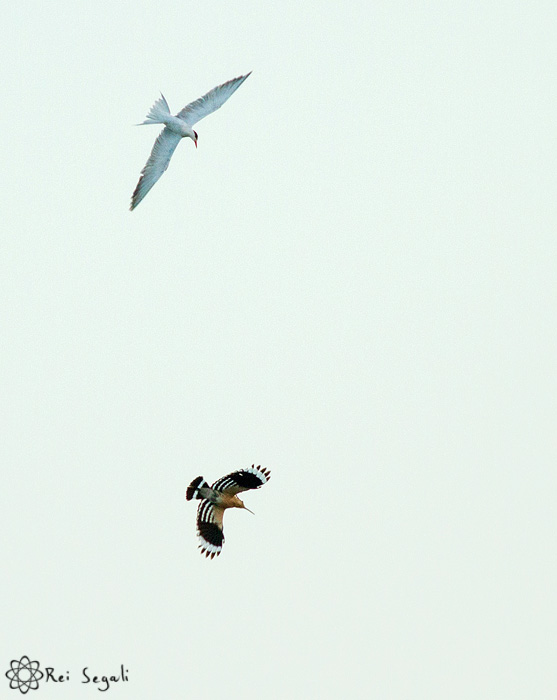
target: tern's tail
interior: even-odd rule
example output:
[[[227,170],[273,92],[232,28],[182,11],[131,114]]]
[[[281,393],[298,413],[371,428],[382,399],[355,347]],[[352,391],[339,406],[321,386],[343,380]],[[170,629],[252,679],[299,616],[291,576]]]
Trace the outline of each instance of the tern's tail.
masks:
[[[156,124],[160,123],[165,124],[170,114],[170,110],[167,102],[161,92],[161,98],[157,99],[149,111],[144,122],[139,125],[152,124]]]

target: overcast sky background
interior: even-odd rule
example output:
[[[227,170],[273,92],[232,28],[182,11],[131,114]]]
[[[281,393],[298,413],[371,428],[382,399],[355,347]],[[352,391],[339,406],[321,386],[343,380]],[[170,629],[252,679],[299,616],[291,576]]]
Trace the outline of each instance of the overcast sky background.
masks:
[[[556,226],[556,10],[554,2],[280,2],[11,2],[0,27],[2,198],[0,269],[1,315],[2,613],[0,696],[15,697],[2,673],[23,653],[72,677],[66,686],[40,685],[39,698],[96,698],[96,689],[80,683],[83,666],[101,675],[129,669],[129,683],[110,690],[111,698],[273,699],[552,699],[557,696],[556,645]],[[174,113],[215,85],[252,69],[254,73],[219,111],[198,124],[199,148],[181,142],[166,173],[132,214],[128,202],[160,128],[136,127],[162,90]],[[208,562],[197,550],[194,504],[184,501],[185,487],[199,474],[211,480],[255,462],[272,470],[271,482],[243,499],[256,515],[233,510],[225,515],[226,544],[220,558]]]

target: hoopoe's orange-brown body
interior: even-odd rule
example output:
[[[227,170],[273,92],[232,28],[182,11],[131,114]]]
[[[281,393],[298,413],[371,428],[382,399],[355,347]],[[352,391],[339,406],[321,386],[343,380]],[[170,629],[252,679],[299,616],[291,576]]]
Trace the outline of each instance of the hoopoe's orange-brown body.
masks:
[[[245,508],[244,504],[239,497],[235,495],[231,495],[223,493],[218,501],[218,506],[223,509],[232,508]]]

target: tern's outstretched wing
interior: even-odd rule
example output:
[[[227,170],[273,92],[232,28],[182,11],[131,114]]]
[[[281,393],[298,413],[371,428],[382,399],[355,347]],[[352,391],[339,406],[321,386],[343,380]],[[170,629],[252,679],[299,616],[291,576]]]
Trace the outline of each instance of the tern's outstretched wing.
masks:
[[[141,176],[132,196],[132,201],[129,210],[133,210],[141,201],[158,180],[167,168],[171,158],[177,146],[181,139],[181,136],[167,127],[165,127],[159,135],[156,140],[149,158],[141,173]]]
[[[253,464],[252,467],[234,472],[221,478],[211,485],[212,489],[232,495],[248,490],[259,488],[266,483],[270,478],[270,471],[260,466],[256,467]]]
[[[220,108],[247,78],[251,74],[251,70],[250,73],[228,81],[214,88],[202,97],[184,107],[176,116],[184,120],[190,126],[192,126],[205,117]]]

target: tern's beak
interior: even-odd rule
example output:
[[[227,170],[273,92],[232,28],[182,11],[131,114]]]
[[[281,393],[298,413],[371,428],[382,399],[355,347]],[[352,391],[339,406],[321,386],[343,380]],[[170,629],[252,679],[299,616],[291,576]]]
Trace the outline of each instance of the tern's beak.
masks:
[[[195,140],[194,142],[195,144],[196,149],[197,147],[197,140]]]

